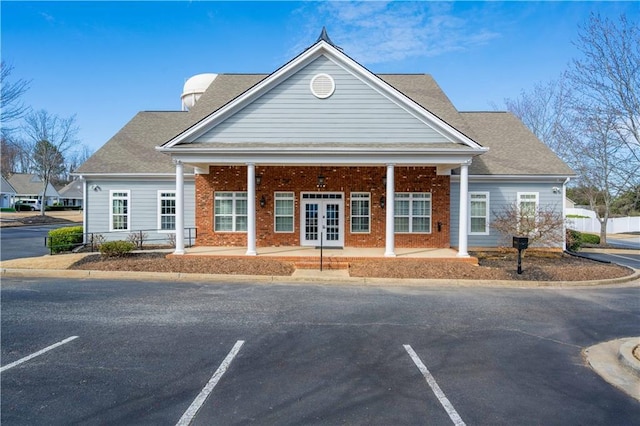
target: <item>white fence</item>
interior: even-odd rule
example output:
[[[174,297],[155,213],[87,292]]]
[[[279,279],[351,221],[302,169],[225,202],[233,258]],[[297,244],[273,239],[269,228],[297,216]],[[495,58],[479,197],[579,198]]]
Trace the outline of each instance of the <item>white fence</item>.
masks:
[[[572,215],[589,216],[584,218],[568,218],[568,227],[581,232],[600,233],[600,223],[596,217],[595,212],[584,209],[579,209],[565,208],[565,215]],[[630,232],[640,232],[640,219],[639,215],[634,217],[610,218],[607,223],[607,234],[612,234]]]

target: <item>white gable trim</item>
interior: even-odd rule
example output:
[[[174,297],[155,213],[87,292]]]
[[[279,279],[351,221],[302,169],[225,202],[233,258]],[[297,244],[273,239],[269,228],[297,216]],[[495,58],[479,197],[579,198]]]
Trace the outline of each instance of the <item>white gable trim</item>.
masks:
[[[202,120],[184,131],[161,146],[162,150],[171,151],[171,148],[179,144],[192,141],[231,116],[296,72],[321,55],[325,55],[329,59],[349,72],[355,75],[372,88],[451,140],[479,150],[482,147],[474,141],[391,86],[336,48],[323,40],[321,40],[248,90]]]

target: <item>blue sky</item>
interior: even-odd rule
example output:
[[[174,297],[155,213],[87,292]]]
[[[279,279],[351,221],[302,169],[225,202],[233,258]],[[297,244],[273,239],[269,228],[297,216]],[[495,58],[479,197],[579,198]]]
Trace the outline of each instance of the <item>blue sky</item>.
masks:
[[[190,76],[204,72],[223,73],[270,73],[314,43],[324,25],[331,39],[351,57],[375,73],[425,73],[432,74],[459,110],[490,110],[539,82],[557,77],[578,53],[573,43],[577,38],[578,26],[585,24],[592,11],[615,19],[622,13],[635,20],[640,19],[640,3],[636,2],[317,2],[216,2],[212,1],[140,2],[25,2],[1,1],[1,57],[14,67],[12,79],[31,80],[30,88],[23,98],[26,105],[65,117],[75,114],[82,142],[94,152],[140,110],[179,110],[182,86]]]

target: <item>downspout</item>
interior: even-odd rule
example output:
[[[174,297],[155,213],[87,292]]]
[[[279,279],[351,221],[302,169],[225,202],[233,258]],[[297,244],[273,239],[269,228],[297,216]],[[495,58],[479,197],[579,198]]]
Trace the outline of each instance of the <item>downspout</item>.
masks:
[[[566,186],[571,178],[567,177],[564,182],[562,188],[562,198],[561,202],[562,207],[563,227],[563,252],[567,251],[567,234],[566,211]]]
[[[87,182],[83,175],[79,176],[83,183],[83,201],[82,208],[83,214],[82,212],[83,220],[83,244],[85,245],[87,244],[88,214],[87,210],[88,202],[88,191]]]

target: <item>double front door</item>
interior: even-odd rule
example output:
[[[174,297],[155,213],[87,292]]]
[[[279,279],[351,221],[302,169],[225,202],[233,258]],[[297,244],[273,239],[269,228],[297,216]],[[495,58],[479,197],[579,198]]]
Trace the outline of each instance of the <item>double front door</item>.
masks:
[[[301,245],[305,246],[344,247],[344,201],[342,193],[302,193],[301,214]]]

